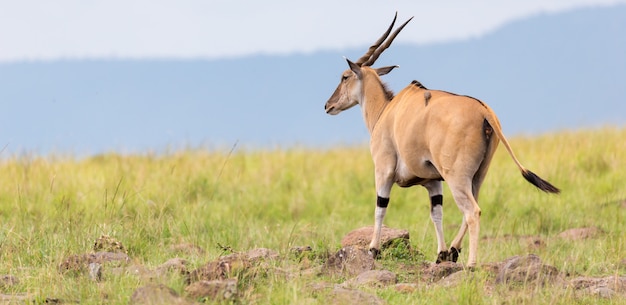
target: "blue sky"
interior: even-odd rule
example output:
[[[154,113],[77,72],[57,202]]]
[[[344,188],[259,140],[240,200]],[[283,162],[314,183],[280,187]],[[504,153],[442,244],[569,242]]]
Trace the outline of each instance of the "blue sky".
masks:
[[[203,1],[185,0],[173,1],[151,0],[124,1],[120,0],[98,1],[65,0],[47,1],[27,0],[23,1],[0,0],[0,62],[96,58],[211,58],[236,57],[259,53],[280,54],[333,50],[366,45],[372,42],[388,24],[395,11],[399,11],[399,19],[415,16],[412,27],[403,32],[398,42],[424,44],[476,37],[488,32],[509,21],[537,14],[555,12],[576,8],[624,3],[626,0],[539,0],[517,1],[488,0],[478,1],[447,0],[443,1],[349,1],[323,0],[303,2],[282,0],[260,1]]]
[[[321,107],[336,86],[337,76],[346,66],[340,55],[357,56],[385,30],[397,9],[401,21],[416,16],[379,65],[400,64],[402,68],[384,78],[396,92],[414,78],[423,81],[427,86],[475,96],[486,101],[498,112],[508,135],[623,123],[624,99],[625,60],[624,6],[614,2],[545,0],[533,2],[440,2],[419,5],[411,2],[382,2],[364,6],[354,2],[315,2],[315,7],[276,2],[263,5],[222,2],[147,2],[91,2],[59,0],[54,4],[30,2],[0,2],[0,106],[0,146],[5,147],[0,157],[27,152],[47,154],[51,152],[87,154],[109,151],[134,152],[206,145],[210,147],[236,143],[249,148],[300,145],[318,146],[367,142],[367,133],[358,109],[334,118],[325,114]],[[242,57],[260,52],[270,56]],[[598,107],[588,110],[589,99]],[[219,60],[225,57],[241,57],[235,60]],[[416,53],[427,59],[417,60]]]

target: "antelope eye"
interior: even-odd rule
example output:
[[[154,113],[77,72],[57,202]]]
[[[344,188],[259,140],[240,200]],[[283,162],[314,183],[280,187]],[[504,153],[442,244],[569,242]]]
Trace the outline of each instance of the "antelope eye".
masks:
[[[347,80],[349,76],[347,75],[343,75],[341,79],[343,81]]]

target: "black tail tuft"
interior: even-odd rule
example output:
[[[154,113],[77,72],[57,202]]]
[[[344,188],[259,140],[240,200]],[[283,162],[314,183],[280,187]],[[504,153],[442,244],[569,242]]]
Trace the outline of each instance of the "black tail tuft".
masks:
[[[556,187],[550,183],[548,181],[544,180],[532,172],[528,170],[523,170],[522,173],[523,177],[529,182],[538,188],[545,192],[552,193],[556,193],[556,194],[560,193],[560,190]]]

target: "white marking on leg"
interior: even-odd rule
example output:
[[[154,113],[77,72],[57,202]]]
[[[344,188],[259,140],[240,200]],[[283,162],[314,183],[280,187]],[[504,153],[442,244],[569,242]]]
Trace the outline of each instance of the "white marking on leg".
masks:
[[[375,219],[374,230],[372,240],[369,247],[371,249],[375,249],[380,250],[380,245],[381,231],[384,218],[386,214],[386,208],[379,207],[377,206],[375,210]]]
[[[442,195],[443,191],[442,183],[439,181],[432,181],[424,185],[424,186],[428,191],[431,202],[431,213],[430,215],[436,231],[437,241],[437,254],[443,251],[447,251],[444,235],[442,222],[443,218],[443,208],[442,204],[432,205],[433,196]]]
[[[381,175],[377,172],[376,178],[377,192],[377,199],[375,213],[375,220],[373,234],[369,249],[380,250],[380,243],[381,233],[383,222],[385,217],[391,189],[393,182],[388,175]],[[378,253],[372,253],[375,255]]]
[[[444,237],[442,221],[443,217],[443,211],[441,205],[436,205],[438,206],[433,207],[431,211],[431,219],[433,222],[436,231],[438,248],[437,249],[437,253],[448,250],[447,249]]]

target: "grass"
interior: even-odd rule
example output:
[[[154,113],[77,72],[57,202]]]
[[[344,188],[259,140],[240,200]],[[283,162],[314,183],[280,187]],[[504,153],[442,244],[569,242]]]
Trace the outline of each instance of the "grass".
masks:
[[[19,278],[19,285],[0,288],[0,292],[7,294],[28,292],[44,301],[46,297],[80,301],[84,304],[113,303],[128,304],[131,293],[143,283],[136,276],[124,275],[96,283],[84,277],[68,277],[57,271],[63,257],[90,251],[96,238],[104,234],[113,236],[126,246],[129,256],[137,263],[153,267],[177,255],[169,247],[184,242],[196,244],[207,251],[203,254],[185,256],[192,266],[199,266],[224,254],[223,245],[239,251],[262,247],[274,249],[286,256],[291,247],[309,245],[318,253],[337,251],[342,236],[356,228],[372,224],[375,199],[372,164],[367,146],[319,150],[294,148],[285,150],[215,151],[192,149],[164,154],[120,155],[112,153],[78,159],[71,156],[0,155],[0,275],[9,274]],[[626,129],[604,128],[595,130],[567,131],[534,137],[517,137],[510,139],[517,156],[525,166],[562,189],[560,196],[545,194],[535,189],[523,179],[503,148],[498,149],[481,192],[480,203],[482,211],[479,262],[500,261],[512,256],[535,253],[545,262],[573,275],[603,276],[626,273],[618,265],[626,252]],[[485,291],[485,274],[478,270],[474,277],[453,288],[419,286],[414,293],[398,293],[391,288],[371,290],[392,304],[585,304],[605,301],[591,297],[581,297],[566,289],[512,289],[501,287],[495,291]],[[436,250],[435,233],[430,221],[427,193],[423,188],[394,189],[385,222],[387,226],[410,229],[412,247],[420,250],[421,256],[399,249],[382,257],[383,265],[391,271],[404,264],[434,259]],[[303,288],[309,284],[303,279],[290,281],[269,274],[245,292],[247,303],[289,304],[316,297]],[[448,243],[456,233],[461,216],[446,187],[444,194],[444,226]],[[605,233],[596,238],[571,241],[560,239],[557,235],[568,228],[596,226]],[[530,247],[523,239],[535,235],[546,242],[540,247]],[[179,278],[173,278],[167,284],[182,294],[184,285]]]

